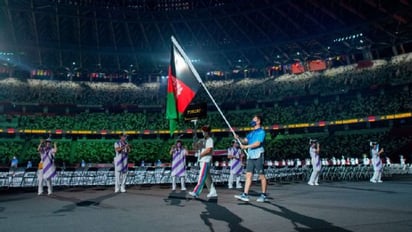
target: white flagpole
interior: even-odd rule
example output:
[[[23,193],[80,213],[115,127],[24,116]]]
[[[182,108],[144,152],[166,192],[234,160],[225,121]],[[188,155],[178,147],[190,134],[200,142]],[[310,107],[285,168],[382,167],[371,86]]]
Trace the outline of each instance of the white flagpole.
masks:
[[[177,41],[172,35],[171,38],[173,44],[174,44],[183,57],[183,58],[188,65],[191,70],[195,76],[198,81],[202,86],[203,87],[215,106],[225,122],[234,136],[236,136],[236,135],[233,129],[216,102],[213,97],[208,90],[197,71],[192,64],[190,60]],[[239,144],[241,144],[239,140]]]

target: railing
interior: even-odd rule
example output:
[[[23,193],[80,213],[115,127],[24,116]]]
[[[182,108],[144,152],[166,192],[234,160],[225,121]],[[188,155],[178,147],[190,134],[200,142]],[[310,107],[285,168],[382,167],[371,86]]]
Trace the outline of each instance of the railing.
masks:
[[[109,186],[114,185],[114,167],[89,167],[87,168],[75,168],[57,169],[57,174],[52,180],[53,185],[63,187],[90,186]],[[324,182],[343,181],[360,181],[369,180],[373,173],[373,168],[369,165],[337,165],[335,166],[323,166],[320,177],[320,181]],[[167,184],[171,184],[171,170],[170,166],[150,166],[148,167],[131,167],[128,172],[126,183],[128,186],[139,185],[146,185]],[[0,168],[0,188],[11,188],[34,187],[38,185],[37,172],[37,168],[30,168],[26,169],[22,168],[14,169],[4,168]],[[270,182],[278,183],[307,181],[312,171],[311,166],[265,166],[265,175]],[[216,185],[226,185],[230,174],[230,167],[226,166],[213,166],[211,169],[211,175],[213,180]],[[403,165],[399,164],[391,164],[384,167],[383,177],[388,178],[394,175],[412,174],[412,165],[408,164]],[[197,183],[199,166],[189,166],[186,171],[186,183]],[[253,181],[258,181],[258,174],[253,174]],[[244,174],[240,179],[244,181]]]

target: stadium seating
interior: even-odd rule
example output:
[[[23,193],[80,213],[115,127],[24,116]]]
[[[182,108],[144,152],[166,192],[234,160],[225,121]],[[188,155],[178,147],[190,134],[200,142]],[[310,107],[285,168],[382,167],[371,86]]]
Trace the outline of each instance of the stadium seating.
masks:
[[[279,77],[247,78],[236,80],[207,81],[206,85],[223,109],[228,121],[235,127],[245,127],[254,113],[263,113],[266,125],[304,123],[338,120],[408,112],[412,112],[412,96],[410,92],[411,60],[404,57],[397,57],[387,61],[374,61],[376,65],[367,69],[357,69],[353,66],[330,69],[322,73],[314,73],[306,72],[300,75],[292,75],[286,74]],[[0,116],[0,128],[8,128],[38,130],[112,130],[116,131],[131,130],[167,130],[168,124],[163,111],[165,99],[162,83],[146,83],[138,85],[131,83],[73,83],[68,81],[4,78],[0,80],[0,99],[8,107],[10,102],[22,103],[18,109],[6,109],[7,113]],[[397,132],[389,120],[387,124],[375,129],[366,122],[363,128],[357,130],[342,126],[339,130],[316,132],[312,133],[307,130],[294,134],[287,130],[268,131],[265,147],[266,151],[265,158],[270,161],[279,160],[303,160],[308,157],[307,142],[310,137],[316,137],[322,143],[321,158],[328,159],[341,156],[359,158],[368,153],[368,140],[373,139],[384,145],[386,154],[391,158],[398,157],[398,153],[412,141],[412,135],[396,136]],[[102,135],[102,139],[91,139],[78,137],[57,139],[59,150],[55,160],[59,167],[57,179],[52,183],[59,186],[100,185],[113,185],[113,170],[107,167],[65,168],[62,163],[68,166],[77,166],[81,159],[89,163],[111,163],[113,158],[113,138],[106,139]],[[148,139],[143,137],[130,140],[130,144],[141,149],[132,149],[129,155],[130,162],[139,163],[143,160],[153,162],[158,159],[169,162],[168,150],[171,144],[169,139]],[[22,164],[30,160],[35,163],[39,159],[36,149],[38,138],[21,138],[3,133],[0,143],[0,153],[5,154],[0,162],[6,166],[11,154],[18,154]],[[321,177],[324,181],[349,180],[366,180],[370,174],[370,167],[358,165],[330,165],[324,167]],[[127,181],[129,185],[170,183],[170,169],[166,167],[136,167],[130,170]],[[283,182],[306,180],[311,168],[307,165],[292,165],[268,166],[266,173],[269,179]],[[12,175],[2,172],[1,179],[2,186],[32,186],[36,184],[36,175],[33,169],[22,169]],[[227,128],[218,111],[210,110],[206,119],[199,120],[199,124],[211,124],[215,128]],[[212,170],[214,180],[218,183],[227,182],[228,168],[216,165]],[[231,136],[219,134],[215,138],[215,149],[226,149],[230,142]],[[197,182],[197,166],[190,166],[188,170],[188,183]],[[408,172],[408,168],[402,169],[392,164],[385,175]],[[200,90],[193,102],[210,102],[204,91]],[[59,107],[63,105],[68,109],[64,112],[53,111],[53,107]],[[180,122],[179,126],[184,129],[194,127],[189,123]],[[128,111],[130,105],[139,109],[132,112]],[[81,105],[94,105],[90,109]],[[216,161],[226,161],[223,156]],[[153,110],[148,111],[148,106],[153,106]],[[118,108],[112,110],[113,105]]]

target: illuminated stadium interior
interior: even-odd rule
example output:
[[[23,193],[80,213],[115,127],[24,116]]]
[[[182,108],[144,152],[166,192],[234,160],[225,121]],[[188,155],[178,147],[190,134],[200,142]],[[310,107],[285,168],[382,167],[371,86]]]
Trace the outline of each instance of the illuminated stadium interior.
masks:
[[[170,56],[171,36],[176,38],[188,55],[209,90],[233,127],[242,135],[249,131],[248,122],[255,113],[263,114],[267,137],[267,159],[304,159],[307,155],[307,140],[315,137],[321,141],[325,157],[361,157],[368,152],[368,140],[379,140],[385,147],[387,156],[396,161],[401,154],[410,159],[412,155],[412,8],[411,2],[402,0],[392,1],[351,0],[333,1],[309,0],[300,1],[286,0],[239,1],[233,0],[104,0],[9,0],[0,2],[0,165],[6,165],[14,154],[18,154],[22,163],[37,159],[36,146],[39,139],[51,136],[60,143],[58,162],[76,166],[82,158],[92,163],[108,163],[113,157],[113,143],[120,133],[128,131],[132,146],[144,146],[144,150],[133,150],[129,159],[134,162],[162,160],[168,162],[168,150],[178,134],[190,147],[192,136],[193,122],[180,120],[175,137],[170,137],[165,112],[167,75]],[[217,149],[227,149],[233,136],[202,87],[192,103],[207,103],[208,117],[199,119],[198,124],[211,124]]]

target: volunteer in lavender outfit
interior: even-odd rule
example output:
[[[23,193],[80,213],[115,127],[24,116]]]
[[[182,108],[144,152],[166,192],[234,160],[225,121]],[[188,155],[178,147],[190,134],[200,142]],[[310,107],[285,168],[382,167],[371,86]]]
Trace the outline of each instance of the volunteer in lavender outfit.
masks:
[[[43,183],[46,182],[48,189],[48,195],[51,195],[53,193],[52,184],[52,179],[56,174],[56,168],[54,163],[55,155],[57,152],[57,145],[58,144],[54,143],[53,147],[51,146],[52,140],[49,138],[45,140],[41,139],[37,149],[40,155],[41,160],[38,166],[38,195],[44,194],[43,193]]]
[[[320,145],[318,141],[317,140],[313,140],[311,139],[309,143],[310,145],[309,149],[309,153],[311,158],[312,169],[312,173],[309,180],[308,184],[313,186],[314,185],[319,185],[318,181],[321,169],[321,161],[319,156],[320,150]]]
[[[176,141],[175,145],[173,145],[170,151],[170,155],[172,155],[172,166],[171,170],[172,182],[172,190],[175,191],[176,189],[176,177],[180,178],[181,185],[181,189],[182,191],[186,191],[185,183],[186,167],[186,157],[188,154],[187,150],[186,150],[182,144],[182,142],[180,139]]]
[[[235,177],[236,179],[236,188],[241,190],[242,186],[240,181],[243,170],[242,165],[242,156],[243,158],[242,152],[237,141],[236,140],[232,140],[232,145],[228,150],[228,158],[230,161],[229,166],[230,164],[230,174],[228,182],[228,188],[231,189],[233,188],[233,184]]]
[[[126,188],[125,187],[127,175],[128,167],[128,154],[130,151],[130,147],[126,140],[127,138],[127,134],[122,134],[117,142],[116,141],[114,145],[115,151],[114,163],[115,179],[115,193],[122,192],[122,193],[126,192]]]
[[[371,151],[370,149],[372,163],[374,171],[374,173],[371,179],[370,178],[370,182],[375,183],[382,183],[383,181],[381,179],[383,168],[383,167],[380,155],[384,152],[384,149],[382,147],[379,151],[379,144],[376,142],[370,142]]]

